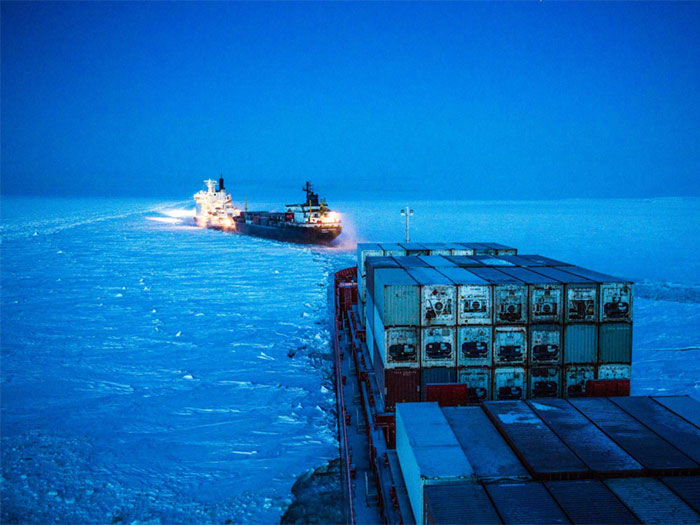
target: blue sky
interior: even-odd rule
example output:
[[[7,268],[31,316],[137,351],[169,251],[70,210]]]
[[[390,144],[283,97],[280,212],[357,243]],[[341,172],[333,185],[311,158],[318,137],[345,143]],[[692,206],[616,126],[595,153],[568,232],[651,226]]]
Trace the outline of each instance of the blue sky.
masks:
[[[584,197],[642,197],[700,195],[700,3],[691,3],[307,3],[2,3],[2,192],[7,194],[189,196],[205,177],[222,173],[234,184],[262,192],[296,190],[309,178],[328,196],[524,199]]]

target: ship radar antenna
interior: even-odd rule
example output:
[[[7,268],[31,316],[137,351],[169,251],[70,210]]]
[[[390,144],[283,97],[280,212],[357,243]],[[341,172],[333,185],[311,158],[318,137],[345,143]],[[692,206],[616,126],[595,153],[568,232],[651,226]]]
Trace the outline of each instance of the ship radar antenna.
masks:
[[[407,243],[410,242],[410,217],[414,214],[414,210],[407,205],[405,208],[401,209],[401,215],[405,217],[405,238]]]

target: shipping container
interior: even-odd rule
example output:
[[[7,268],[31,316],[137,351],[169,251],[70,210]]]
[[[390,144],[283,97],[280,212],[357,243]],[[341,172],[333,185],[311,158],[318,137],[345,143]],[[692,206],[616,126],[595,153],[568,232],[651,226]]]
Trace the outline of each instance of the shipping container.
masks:
[[[700,464],[700,429],[694,426],[648,397],[636,397],[617,397],[609,399],[615,404],[682,452],[691,459]]]
[[[406,250],[400,245],[396,243],[379,243],[383,251],[385,256],[401,256],[406,255]]]
[[[451,249],[444,243],[420,243],[430,251],[431,256],[451,255]]]
[[[413,242],[407,243],[400,243],[401,247],[406,250],[406,256],[425,255],[430,255],[429,250],[421,244]]]
[[[417,282],[403,269],[381,268],[374,271],[374,285],[373,296],[374,304],[384,325],[389,326],[420,326],[420,289]]]
[[[654,396],[653,399],[669,410],[670,410],[692,424],[699,428],[700,428],[700,402],[688,396]]]
[[[457,317],[456,312],[457,300],[456,295],[457,289],[452,281],[433,268],[413,268],[406,270],[420,286],[420,292],[421,326],[434,326],[455,325]]]
[[[428,327],[421,329],[421,340],[420,361],[422,367],[455,367],[457,362],[456,355],[456,331],[455,327]]]
[[[604,482],[631,511],[644,523],[665,525],[672,524],[690,523],[695,524],[700,523],[700,516],[674,493],[660,481],[652,478],[623,478],[619,479],[609,479]]]
[[[608,488],[605,484],[597,480],[572,480],[570,481],[551,481],[545,482],[545,486],[565,513],[574,524],[627,525],[632,525],[640,523],[634,515]]]
[[[535,367],[531,366],[529,369],[528,380],[529,378],[529,393],[527,397],[532,398],[552,398],[561,396],[561,368],[558,366],[551,366],[547,367],[539,366]]]
[[[524,326],[496,326],[494,329],[493,344],[493,361],[495,365],[524,365],[527,361],[527,328]]]
[[[519,482],[517,483],[500,483],[486,484],[485,488],[505,525],[571,523],[553,498],[542,484],[533,482]]]
[[[558,325],[530,325],[530,348],[529,363],[531,366],[545,364],[560,364],[562,360],[562,346],[561,327]]]
[[[447,258],[459,266],[465,268],[476,267],[480,267],[484,268],[486,266],[479,260],[472,255],[461,256],[453,255]]]
[[[492,375],[490,367],[464,367],[457,370],[459,382],[467,385],[468,390],[467,394],[469,402],[481,402],[492,399],[491,394],[491,387]]]
[[[492,324],[493,320],[492,313],[492,292],[489,283],[463,268],[446,268],[444,267],[437,270],[457,285],[457,323],[460,325],[483,324]]]
[[[457,366],[489,366],[493,363],[492,342],[492,326],[462,326],[457,328]]]
[[[681,476],[679,477],[666,477],[662,479],[663,483],[673,490],[680,498],[697,512],[700,512],[700,476]]]
[[[364,308],[365,315],[366,319],[366,323],[365,327],[367,332],[372,331],[374,324],[374,319],[376,314],[376,310],[373,299],[371,294],[367,294],[367,303]]]
[[[517,249],[512,247],[506,246],[502,244],[493,242],[488,242],[486,243],[480,243],[493,250],[494,250],[496,255],[517,255]]]
[[[437,402],[442,407],[446,407],[465,406],[468,402],[468,387],[464,384],[451,382],[449,383],[427,383],[421,386],[421,393],[422,401],[431,402]]]
[[[563,387],[563,397],[573,398],[585,395],[587,382],[595,379],[595,365],[568,365],[563,367],[563,375],[562,379]]]
[[[599,328],[599,363],[613,363],[632,364],[632,324],[624,323],[602,323]]]
[[[428,525],[454,525],[458,523],[471,523],[489,525],[502,523],[483,487],[477,484],[468,485],[435,485],[424,487],[424,522]],[[404,517],[404,523],[411,521]]]
[[[498,255],[497,258],[510,263],[515,266],[528,268],[531,267],[541,267],[545,266],[543,263],[531,260],[526,258],[522,256],[514,255]]]
[[[457,378],[456,369],[453,367],[431,367],[421,369],[421,401],[428,401],[425,395],[426,391],[426,386],[430,384],[442,384],[457,383]]]
[[[375,308],[375,313],[374,342],[377,346],[379,354],[382,359],[385,368],[409,367],[420,368],[419,343],[419,328],[415,327],[386,327],[385,328]]]
[[[517,266],[513,263],[505,260],[500,257],[489,255],[478,255],[473,257],[479,261],[485,266],[494,267],[514,267]]]
[[[598,359],[598,344],[597,337],[598,327],[594,324],[573,324],[564,326],[564,347],[563,362],[566,364],[573,364],[596,363]]]
[[[494,400],[515,400],[524,399],[526,394],[527,384],[526,371],[524,367],[496,367],[492,369],[493,379],[492,395]]]
[[[366,261],[367,257],[380,257],[384,255],[384,253],[380,245],[375,243],[357,243],[357,253],[358,269],[357,276],[358,292],[360,297],[363,302],[366,301],[366,289],[365,285],[366,267]]]
[[[487,281],[493,285],[494,307],[494,318],[496,323],[505,324],[509,324],[526,323],[528,319],[528,288],[526,284],[519,280],[499,270],[492,268],[469,268],[468,271]]]
[[[482,243],[468,242],[459,242],[462,246],[473,251],[473,253],[468,255],[496,255],[496,250],[490,248]]]
[[[530,323],[558,323],[562,321],[563,299],[563,286],[559,281],[524,268],[501,268],[502,272],[528,284],[529,295],[530,299],[529,305]]]
[[[529,471],[531,475],[548,479],[560,479],[564,477],[576,478],[588,474],[589,470],[558,437],[530,408],[524,401],[495,402],[491,401],[483,404],[490,418],[499,429]]]
[[[619,364],[600,364],[597,370],[597,379],[602,380],[617,380],[622,379],[631,380],[631,365]]]
[[[377,354],[375,358],[375,372],[378,384],[384,403],[384,410],[388,412],[394,411],[396,403],[415,402],[420,402],[420,369],[412,368],[404,368],[384,369],[382,361]]]
[[[374,357],[375,353],[374,350],[375,346],[374,339],[374,328],[368,324],[367,328],[365,332],[366,342],[365,340],[370,356],[370,361],[374,364]]]
[[[424,518],[424,489],[428,486],[442,484],[472,484],[475,480],[475,475],[446,419],[437,403],[401,403],[396,406],[396,451],[416,523],[422,525]]]
[[[555,280],[564,285],[563,306],[564,320],[567,322],[594,322],[598,321],[597,306],[598,283],[562,270],[566,268],[536,267],[529,270]]]
[[[625,451],[644,467],[650,470],[663,472],[697,470],[700,466],[659,436],[624,411],[607,398],[577,398],[569,400],[573,405],[612,439],[618,443]]]
[[[438,269],[448,267],[457,267],[459,266],[448,258],[448,257],[441,255],[431,255],[427,256],[418,256],[419,259],[426,263],[429,267]]]
[[[415,268],[428,268],[429,265],[416,256],[396,256],[392,258],[404,269]]]
[[[599,474],[614,475],[642,474],[642,466],[567,401],[563,399],[539,399],[526,402],[535,412],[552,430],[583,462],[591,470]]]
[[[628,321],[632,319],[632,302],[633,286],[631,280],[613,276],[575,266],[565,268],[565,271],[591,280],[599,284],[599,296],[600,300],[599,317],[600,321]]]
[[[446,248],[450,250],[450,255],[458,256],[473,255],[473,250],[465,247],[457,243],[445,243]]]
[[[459,408],[443,408],[443,412],[463,450],[468,460],[480,481],[513,480],[526,480],[530,478],[525,468],[480,407],[461,407]]]
[[[533,254],[522,254],[519,256],[541,264],[545,266],[558,267],[564,267],[573,266],[575,265],[539,255]]]
[[[381,256],[383,257],[367,257],[365,263],[366,270],[365,281],[366,288],[369,292],[365,295],[372,295],[374,292],[374,272],[380,268],[402,268],[392,257]]]

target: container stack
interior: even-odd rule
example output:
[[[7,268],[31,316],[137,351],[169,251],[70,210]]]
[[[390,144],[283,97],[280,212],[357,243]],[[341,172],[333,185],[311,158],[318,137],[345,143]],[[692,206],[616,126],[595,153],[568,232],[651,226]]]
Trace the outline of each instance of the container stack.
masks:
[[[368,349],[387,410],[392,410],[396,402],[425,400],[428,385],[462,383],[467,385],[467,402],[552,397],[575,397],[584,395],[587,381],[597,379],[630,379],[632,349],[632,282],[538,255],[517,255],[516,249],[493,243],[358,244],[358,301],[366,332]]]

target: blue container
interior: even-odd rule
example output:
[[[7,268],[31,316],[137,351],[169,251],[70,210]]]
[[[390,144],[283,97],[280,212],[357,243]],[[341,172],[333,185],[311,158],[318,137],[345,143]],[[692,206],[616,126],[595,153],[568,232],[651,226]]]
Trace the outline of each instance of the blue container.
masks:
[[[456,407],[454,408],[443,408],[443,412],[464,452],[480,481],[511,480],[526,480],[530,478],[525,468],[493,425],[480,407]]]
[[[381,268],[374,271],[374,289],[373,294],[374,304],[385,327],[394,326],[420,326],[420,289],[417,282],[403,269],[389,268]]]
[[[601,481],[593,480],[579,480],[575,481],[554,481],[544,483],[547,489],[574,524],[583,524],[630,525],[639,523],[636,517],[627,508]]]
[[[661,480],[669,487],[685,502],[697,512],[700,512],[700,476],[683,476],[679,477],[666,477]]]
[[[577,398],[569,400],[571,404],[626,451],[633,458],[644,467],[655,472],[667,473],[676,470],[684,471],[700,469],[700,466],[676,448],[606,398]]]
[[[431,525],[453,525],[459,523],[496,524],[501,524],[500,519],[483,487],[477,484],[452,486],[448,485],[435,485],[426,487],[424,493],[424,523]],[[403,517],[406,524],[409,520]]]
[[[667,487],[662,482],[652,478],[621,478],[605,480],[605,483],[630,510],[644,523],[670,524],[689,523],[700,523],[700,516]]]
[[[700,428],[694,426],[648,397],[615,397],[609,399],[614,403],[678,449],[694,461],[700,464]]]
[[[618,445],[593,424],[567,401],[562,399],[537,399],[526,402],[535,412],[557,435],[592,471],[602,474],[641,474],[642,468],[640,464],[631,457]]]
[[[483,405],[492,420],[514,449],[533,477],[539,477],[543,479],[560,478],[565,476],[576,477],[588,474],[589,470],[571,451],[551,429],[522,401],[506,401],[500,402],[490,401]]]
[[[455,484],[473,483],[476,479],[473,469],[467,460],[461,447],[437,403],[397,403],[396,408],[396,451],[416,523],[422,525],[424,517],[424,491],[427,486],[442,484]]]
[[[505,524],[542,524],[569,523],[569,521],[555,501],[542,484],[533,482],[525,482],[521,483],[505,483],[487,484],[485,487],[499,514]]]
[[[699,402],[688,396],[654,396],[653,399],[682,418],[700,428],[700,402]]]

